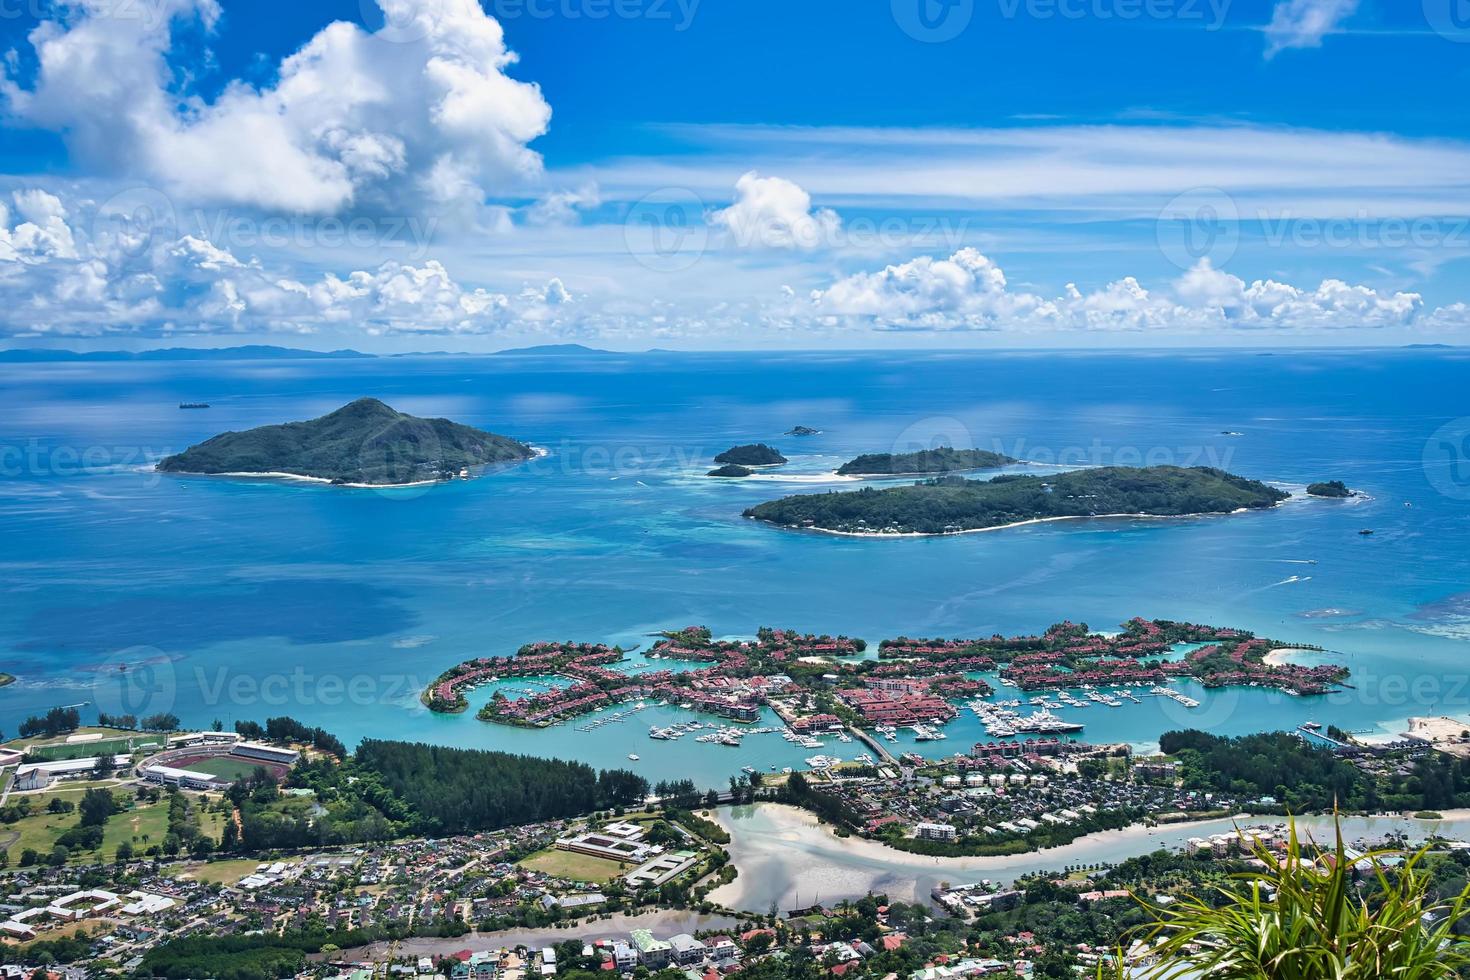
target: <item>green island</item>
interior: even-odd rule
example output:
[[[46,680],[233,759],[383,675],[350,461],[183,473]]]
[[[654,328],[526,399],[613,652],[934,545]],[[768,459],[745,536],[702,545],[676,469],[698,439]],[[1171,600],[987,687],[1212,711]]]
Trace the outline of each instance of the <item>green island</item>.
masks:
[[[726,464],[708,472],[706,475],[711,477],[732,478],[740,478],[750,476],[753,472],[750,468],[736,464]]]
[[[714,456],[714,463],[731,464],[748,467],[781,465],[789,461],[777,449],[763,443],[739,445]]]
[[[1145,468],[1106,467],[1062,473],[1051,477],[1004,475],[983,481],[947,476],[900,487],[789,496],[747,509],[743,516],[784,527],[854,534],[909,534],[932,535],[997,528],[1044,520],[1117,516],[1180,517],[1268,509],[1291,495],[1264,483],[1207,467],[1154,466]]]
[[[1345,498],[1354,496],[1356,492],[1349,488],[1340,480],[1313,482],[1307,486],[1306,491],[1309,496],[1331,498]]]
[[[786,435],[797,436],[812,436],[821,434],[821,430],[802,425],[796,425],[785,433]]]
[[[1003,454],[982,450],[939,447],[932,449],[900,454],[884,453],[861,455],[841,466],[836,472],[840,475],[922,475],[994,468],[1021,462],[1014,458]]]
[[[466,476],[470,467],[529,460],[536,454],[531,447],[519,441],[440,418],[425,419],[399,412],[375,398],[361,398],[327,415],[308,421],[265,426],[241,432],[226,432],[159,462],[156,469],[164,473],[225,475],[244,474],[283,474],[353,485],[393,486]]]

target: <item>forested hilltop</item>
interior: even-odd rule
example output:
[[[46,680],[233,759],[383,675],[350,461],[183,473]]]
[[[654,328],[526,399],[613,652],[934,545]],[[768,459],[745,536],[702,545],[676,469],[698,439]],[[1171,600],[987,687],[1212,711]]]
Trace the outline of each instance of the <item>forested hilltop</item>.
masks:
[[[496,463],[524,461],[534,456],[532,448],[519,441],[443,419],[423,419],[397,411],[375,398],[362,398],[315,420],[259,427],[242,432],[226,432],[161,461],[156,468],[164,472],[214,474],[245,473],[281,473],[355,484],[392,485],[426,481],[456,475],[461,469]]]
[[[983,450],[940,447],[932,449],[900,454],[882,453],[861,455],[841,466],[836,472],[840,475],[919,475],[994,468],[1020,462],[1015,458],[1002,454]]]
[[[647,780],[628,770],[597,770],[583,763],[484,750],[462,749],[394,741],[364,740],[351,755],[339,750],[302,760],[291,772],[287,787],[312,790],[313,799],[284,795],[268,777],[238,781],[228,793],[240,816],[239,825],[227,824],[220,851],[257,851],[391,839],[412,835],[432,837],[479,832],[582,815],[596,810],[639,803],[651,791]]]
[[[1181,516],[1229,513],[1243,509],[1268,509],[1291,495],[1268,485],[1213,468],[1158,466],[1145,468],[1113,467],[1080,470],[1049,477],[1003,475],[984,482],[949,476],[901,487],[791,496],[746,509],[744,516],[782,526],[850,533],[901,533],[938,534],[997,527],[1039,519],[1115,515]]]

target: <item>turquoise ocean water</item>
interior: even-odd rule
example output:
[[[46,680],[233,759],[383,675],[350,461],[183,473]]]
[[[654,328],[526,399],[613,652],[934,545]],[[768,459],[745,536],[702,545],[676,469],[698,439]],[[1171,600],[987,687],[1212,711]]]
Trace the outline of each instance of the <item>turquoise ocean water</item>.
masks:
[[[51,705],[179,714],[190,725],[289,714],[356,739],[411,738],[629,765],[654,778],[688,775],[715,786],[744,767],[796,766],[809,753],[772,735],[751,735],[741,748],[648,740],[647,728],[689,715],[657,705],[595,730],[517,731],[425,712],[416,695],[443,668],[468,656],[508,653],[531,639],[568,639],[647,644],[650,631],[702,622],[724,637],[749,635],[764,624],[879,639],[899,633],[956,636],[1039,630],[1065,617],[1108,629],[1134,614],[1242,626],[1283,640],[1319,644],[1354,670],[1352,692],[1313,700],[1254,690],[1213,692],[1192,712],[1166,700],[1073,712],[1088,740],[1148,743],[1169,728],[1195,726],[1232,734],[1317,720],[1355,730],[1396,730],[1405,717],[1430,712],[1470,715],[1470,487],[1461,477],[1470,357],[1454,351],[553,356],[5,365],[0,377],[0,666],[20,680],[0,690],[0,731]],[[1337,477],[1368,494],[1358,501],[1294,501],[1273,512],[1194,520],[1063,523],[937,539],[879,540],[785,532],[740,519],[742,508],[772,496],[847,487],[820,477],[857,452],[967,444],[1046,463],[1203,463],[1297,487]],[[440,415],[525,439],[549,452],[533,464],[450,485],[375,492],[275,481],[157,476],[147,464],[217,432],[318,415],[366,394],[418,415]],[[704,479],[715,452],[750,440],[775,443],[793,462],[759,482]],[[967,712],[940,742],[901,744],[935,756],[965,749],[981,732]],[[796,423],[824,430],[810,439],[781,435]],[[830,742],[821,752],[851,757],[861,747]],[[208,411],[179,411],[179,401],[209,401]]]

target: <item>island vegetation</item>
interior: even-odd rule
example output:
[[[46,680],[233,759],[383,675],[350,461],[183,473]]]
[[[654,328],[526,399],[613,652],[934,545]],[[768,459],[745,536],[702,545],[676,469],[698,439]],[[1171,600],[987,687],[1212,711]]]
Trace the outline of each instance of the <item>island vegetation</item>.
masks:
[[[796,425],[784,434],[788,435],[801,437],[806,436],[813,436],[821,434],[821,430],[802,425]]]
[[[219,474],[284,474],[330,481],[337,484],[392,486],[449,478],[471,467],[523,461],[534,457],[534,450],[522,442],[443,419],[424,419],[396,411],[378,399],[361,398],[329,414],[313,420],[224,433],[159,462],[157,470],[170,473]]]
[[[1014,458],[1003,454],[982,450],[940,447],[932,449],[900,454],[884,453],[860,455],[837,469],[838,475],[924,475],[994,468],[1020,462]]]
[[[747,467],[782,465],[788,461],[777,449],[762,443],[735,446],[714,457],[714,462],[722,464],[732,464]]]
[[[948,476],[900,487],[790,496],[746,509],[744,516],[780,526],[842,533],[939,534],[989,529],[1051,519],[1115,516],[1192,516],[1271,508],[1291,495],[1264,483],[1208,467],[1157,466],[1144,468],[1106,467],[1069,472],[1050,477],[1003,475],[984,481]]]
[[[739,478],[751,476],[753,472],[750,468],[736,464],[726,464],[708,472],[706,475],[711,477],[732,478]]]
[[[1349,488],[1340,480],[1313,482],[1307,486],[1306,491],[1309,496],[1332,498],[1344,498],[1354,496],[1356,492]]]

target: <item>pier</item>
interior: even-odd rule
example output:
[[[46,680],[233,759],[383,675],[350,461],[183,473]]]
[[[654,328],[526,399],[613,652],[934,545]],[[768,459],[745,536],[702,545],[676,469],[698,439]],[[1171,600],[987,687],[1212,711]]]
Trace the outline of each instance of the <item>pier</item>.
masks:
[[[1310,744],[1321,744],[1330,748],[1335,754],[1357,754],[1360,750],[1358,746],[1336,740],[1315,729],[1303,725],[1296,728],[1295,733],[1302,739]]]
[[[848,731],[855,737],[873,751],[880,762],[892,765],[897,765],[898,761],[878,740],[865,730],[849,726]]]

